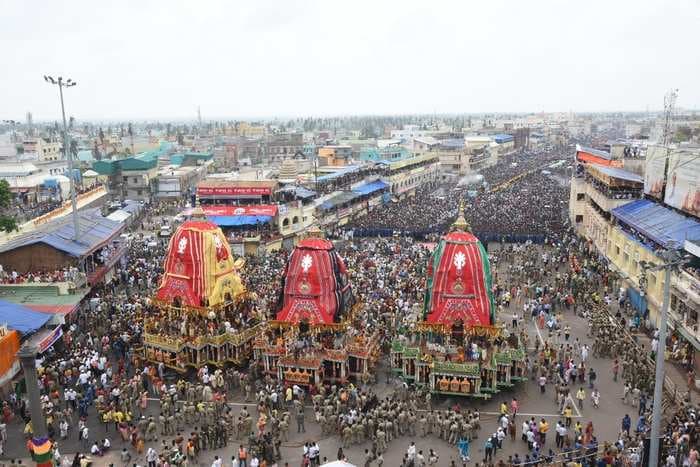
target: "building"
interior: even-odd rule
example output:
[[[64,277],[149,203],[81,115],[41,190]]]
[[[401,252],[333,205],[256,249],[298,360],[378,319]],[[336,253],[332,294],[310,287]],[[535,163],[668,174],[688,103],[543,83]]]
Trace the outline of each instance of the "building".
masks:
[[[73,218],[68,216],[49,222],[28,233],[19,235],[0,246],[0,262],[7,271],[16,271],[21,274],[40,271],[51,272],[72,267],[85,271],[91,284],[103,280],[126,250],[125,246],[113,244],[124,227],[122,223],[113,221],[101,216],[98,209],[79,211],[79,237],[75,241]]]
[[[663,300],[663,271],[646,271],[646,287],[641,287],[640,280],[643,271],[642,266],[643,261],[653,266],[663,262],[657,252],[667,249],[682,248],[686,240],[693,242],[700,241],[700,222],[695,218],[685,216],[661,204],[648,199],[640,199],[612,209],[613,225],[607,240],[607,257],[613,270],[619,274],[631,303],[640,316],[649,318],[654,325],[658,325],[658,318]]]
[[[123,191],[126,199],[150,201],[157,192],[158,164],[158,152],[151,152],[128,158],[120,161]]]
[[[432,150],[438,154],[440,165],[440,169],[443,176],[464,176],[470,172],[470,155],[466,148],[464,139],[454,139],[449,139],[439,140],[437,146]]]
[[[166,155],[169,148],[161,146],[160,149],[121,159],[104,159],[92,162],[92,169],[101,177],[107,181],[110,192],[122,199],[149,201],[155,196],[158,190],[158,165],[160,157]]]
[[[23,142],[23,146],[24,154],[22,158],[41,161],[54,161],[62,158],[61,150],[62,146],[61,143],[54,139],[48,138],[26,138]]]
[[[348,145],[327,145],[318,149],[318,158],[320,166],[345,166],[349,164],[352,159],[352,146]]]
[[[261,138],[265,136],[266,132],[266,127],[263,125],[259,125],[251,124],[247,122],[241,122],[236,125],[236,131],[238,136],[242,136],[248,138]]]
[[[576,177],[576,190],[572,187],[570,198],[570,206],[576,206],[576,211],[570,209],[571,222],[580,234],[592,241],[601,254],[607,254],[607,243],[612,225],[611,211],[620,206],[642,197],[643,193],[643,177],[622,169],[592,164],[585,167],[583,177]]]
[[[689,257],[689,261],[680,270],[673,273],[671,280],[669,315],[669,324],[673,331],[672,336],[684,344],[690,361],[696,372],[700,369],[700,360],[698,356],[700,348],[700,240],[685,240],[684,245],[684,251]]]
[[[197,184],[206,177],[209,164],[199,166],[169,166],[159,169],[157,177],[157,192],[156,196],[159,198],[184,198],[188,199],[195,191]]]
[[[268,137],[266,143],[266,152],[268,156],[268,162],[273,164],[278,163],[286,158],[291,157],[297,154],[303,153],[304,146],[303,135],[302,133],[280,133]]]
[[[387,163],[383,163],[385,170],[382,178],[389,186],[389,191],[395,198],[401,198],[414,195],[417,188],[424,184],[435,182],[439,177],[439,156],[434,152],[424,154],[393,162]]]
[[[209,204],[239,205],[250,204],[267,204],[272,203],[274,194],[279,185],[277,181],[260,179],[254,180],[244,180],[233,178],[208,178],[198,183],[196,191],[197,197],[202,205]]]
[[[377,147],[367,147],[362,149],[360,153],[359,159],[364,162],[393,162],[409,158],[411,154],[407,149],[401,146],[393,145]]]
[[[25,208],[34,206],[50,199],[58,200],[67,198],[69,194],[69,179],[61,174],[64,172],[57,169],[55,173],[43,170],[35,164],[26,162],[19,163],[7,163],[0,165],[0,179],[7,181],[14,196],[14,204]]]
[[[400,140],[404,142],[410,142],[417,138],[421,138],[433,135],[434,130],[422,129],[417,125],[404,125],[403,129],[397,130],[391,130],[390,135],[392,139],[396,139]]]

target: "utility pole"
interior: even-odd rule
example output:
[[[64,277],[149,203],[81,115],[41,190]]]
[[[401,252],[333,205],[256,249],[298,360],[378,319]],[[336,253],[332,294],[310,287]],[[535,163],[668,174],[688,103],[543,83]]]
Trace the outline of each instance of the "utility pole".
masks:
[[[655,358],[655,380],[649,456],[648,466],[658,466],[660,441],[662,405],[664,382],[664,371],[666,344],[668,310],[670,302],[670,292],[671,272],[687,261],[675,247],[675,244],[668,244],[668,250],[662,253],[663,264],[652,266],[645,262],[640,263],[642,271],[640,279],[640,283],[642,290],[646,282],[646,272],[664,270],[663,302],[659,319],[659,330],[657,350]]]
[[[64,81],[62,77],[55,79],[53,77],[44,75],[45,82],[58,86],[59,90],[63,123],[63,140],[64,156],[68,162],[71,201],[72,207],[72,213],[74,228],[74,234],[73,239],[78,242],[79,236],[79,224],[75,184],[74,173],[74,167],[72,155],[70,148],[70,143],[66,120],[63,93],[63,88],[74,87],[77,83],[70,78]]]
[[[33,459],[37,466],[51,465],[51,442],[48,437],[46,422],[44,415],[40,398],[36,365],[36,359],[38,352],[37,346],[23,345],[17,354],[20,361],[24,375],[30,412],[32,431]]]

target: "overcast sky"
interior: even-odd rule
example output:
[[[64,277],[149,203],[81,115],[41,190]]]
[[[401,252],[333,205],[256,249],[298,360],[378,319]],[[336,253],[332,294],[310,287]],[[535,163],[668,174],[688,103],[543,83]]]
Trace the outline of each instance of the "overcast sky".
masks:
[[[700,4],[697,0],[511,1],[482,0],[322,1],[118,1],[7,1],[0,3],[0,119],[23,119],[28,110],[38,119],[59,119],[58,94],[41,77],[46,74],[73,78],[79,85],[66,92],[67,113],[81,119],[113,119],[194,118],[199,104],[204,118],[311,115],[558,111],[602,111],[659,109],[667,88],[679,87],[679,106],[700,107],[700,58],[697,32],[700,28]]]

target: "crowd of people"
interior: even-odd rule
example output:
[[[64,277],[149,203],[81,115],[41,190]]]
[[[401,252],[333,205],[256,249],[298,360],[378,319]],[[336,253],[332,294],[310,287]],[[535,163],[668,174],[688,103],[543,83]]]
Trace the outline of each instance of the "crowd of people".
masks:
[[[16,284],[39,283],[72,282],[79,283],[84,275],[76,267],[68,267],[53,271],[44,271],[28,272],[23,274],[19,273],[15,270],[9,271],[5,271],[0,264],[0,282],[4,284]]]
[[[60,462],[62,445],[77,441],[80,449],[72,459],[72,465],[96,464],[111,451],[118,452],[123,466],[142,461],[151,466],[191,465],[212,459],[214,450],[229,449],[235,466],[270,466],[283,461],[281,450],[293,431],[304,433],[311,417],[325,436],[337,436],[341,444],[337,459],[348,458],[344,451],[361,444],[365,446],[364,465],[380,465],[398,438],[436,436],[453,446],[463,462],[472,459],[483,465],[639,465],[642,441],[649,433],[653,376],[647,352],[627,333],[635,316],[625,304],[616,278],[586,242],[576,237],[562,218],[567,191],[558,181],[543,177],[539,169],[557,158],[553,155],[536,154],[523,156],[513,155],[483,173],[490,188],[480,190],[467,211],[475,231],[501,235],[542,234],[544,246],[527,243],[502,246],[490,253],[499,320],[519,334],[526,349],[526,376],[537,385],[560,417],[555,423],[521,414],[517,399],[502,403],[496,420],[484,420],[478,410],[433,406],[439,402],[386,374],[393,389],[380,397],[369,380],[337,385],[286,386],[263,371],[259,362],[244,369],[201,369],[190,376],[171,374],[164,365],[145,361],[139,351],[145,330],[158,328],[181,334],[183,322],[155,314],[150,301],[161,277],[166,246],[139,233],[128,238],[128,259],[110,283],[93,287],[56,349],[44,356],[39,369],[42,404],[51,438],[56,440],[55,457]],[[359,238],[337,244],[356,296],[363,304],[356,319],[363,324],[365,333],[378,332],[385,349],[392,340],[409,334],[423,317],[423,295],[431,246],[405,234],[384,238]],[[457,213],[458,197],[449,195],[455,187],[443,187],[444,196],[432,196],[434,191],[420,191],[415,198],[391,204],[352,224],[351,228],[384,227],[400,231],[423,228],[441,233]],[[272,319],[277,312],[287,252],[279,251],[248,257],[241,275],[260,320]],[[697,465],[696,409],[688,402],[678,409],[664,429],[666,465]],[[605,398],[615,398],[629,406],[616,439],[600,440],[595,416],[573,417],[583,407],[596,409]],[[8,430],[18,430],[29,436],[34,432],[20,383],[3,403],[0,444],[7,451]],[[403,466],[448,465],[433,449],[424,452],[410,444],[403,459]],[[326,456],[322,441],[308,440],[302,448],[302,465],[319,465]],[[598,386],[600,368],[591,365],[592,357],[608,358],[619,389]],[[182,207],[176,204],[155,207],[134,227],[139,231]],[[571,334],[572,319],[588,319],[590,346]],[[185,334],[208,332],[196,323],[186,323]],[[499,452],[510,442],[519,453],[508,457]],[[537,338],[530,342],[523,326],[536,326]],[[232,314],[229,321],[244,327],[247,318]],[[256,405],[254,409],[229,404],[235,399]],[[213,465],[222,465],[218,454]]]
[[[484,185],[472,187],[459,183],[451,183],[440,187],[424,186],[416,190],[415,196],[390,203],[348,223],[344,228],[360,234],[390,233],[395,232],[416,235],[440,234],[454,220],[461,202],[465,202],[466,216],[475,234],[489,240],[505,236],[512,238],[518,236],[542,236],[562,233],[564,229],[562,212],[566,209],[567,188],[558,179],[542,174],[541,170],[561,158],[556,152],[536,152],[512,153],[497,164],[482,170]],[[553,168],[550,173],[563,170]]]

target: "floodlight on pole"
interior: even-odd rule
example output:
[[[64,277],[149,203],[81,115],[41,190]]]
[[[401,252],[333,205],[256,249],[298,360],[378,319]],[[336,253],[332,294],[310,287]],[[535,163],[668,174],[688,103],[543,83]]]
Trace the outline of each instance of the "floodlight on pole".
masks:
[[[74,174],[74,167],[72,154],[70,150],[70,137],[68,133],[65,111],[63,92],[63,87],[72,87],[78,84],[69,78],[65,82],[61,76],[56,81],[52,76],[44,75],[45,81],[53,85],[57,85],[59,89],[63,126],[63,140],[64,156],[68,162],[71,201],[72,207],[72,213],[74,228],[74,234],[73,238],[77,241],[79,238],[79,224]]]

